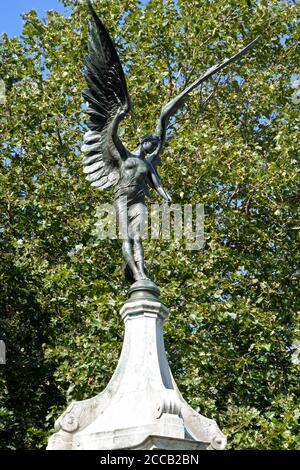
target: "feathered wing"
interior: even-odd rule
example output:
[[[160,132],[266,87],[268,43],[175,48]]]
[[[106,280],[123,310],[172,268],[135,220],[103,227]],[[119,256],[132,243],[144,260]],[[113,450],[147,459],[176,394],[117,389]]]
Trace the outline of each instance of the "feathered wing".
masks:
[[[181,109],[184,104],[186,98],[189,93],[197,88],[205,81],[217,73],[231,63],[237,60],[246,53],[246,51],[252,47],[258,39],[257,37],[237,53],[228,59],[226,59],[223,63],[215,65],[205,72],[201,77],[197,79],[190,85],[186,88],[177,96],[166,105],[162,108],[161,113],[157,122],[156,134],[158,137],[160,142],[159,147],[153,156],[152,161],[154,165],[160,164],[160,156],[166,137],[166,133],[170,118],[178,111]]]
[[[82,152],[86,155],[83,161],[85,165],[84,172],[87,176],[87,180],[91,182],[93,186],[103,189],[116,184],[120,178],[119,167],[122,160],[127,158],[127,152],[117,134],[118,126],[123,117],[129,112],[131,107],[124,73],[120,61],[109,34],[97,15],[89,1],[89,6],[93,19],[88,47],[88,55],[86,59],[84,74],[88,87],[82,94],[88,104],[87,112],[89,115],[88,126],[90,130],[85,134]]]

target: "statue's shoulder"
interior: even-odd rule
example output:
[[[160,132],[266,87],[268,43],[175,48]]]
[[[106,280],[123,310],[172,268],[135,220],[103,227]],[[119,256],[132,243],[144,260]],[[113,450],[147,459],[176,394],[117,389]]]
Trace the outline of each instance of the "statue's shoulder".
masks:
[[[138,154],[131,152],[127,152],[127,156],[126,160],[123,161],[123,167],[132,167],[138,165],[138,164],[141,160],[140,156]]]

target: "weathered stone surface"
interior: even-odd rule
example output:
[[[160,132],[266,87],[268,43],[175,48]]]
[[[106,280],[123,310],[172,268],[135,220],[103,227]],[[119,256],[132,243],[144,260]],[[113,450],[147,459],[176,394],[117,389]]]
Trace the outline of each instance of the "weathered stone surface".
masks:
[[[73,402],[56,422],[56,432],[49,440],[48,449],[93,449],[97,450],[128,449],[149,449],[153,448],[170,449],[224,449],[227,440],[214,421],[204,417],[197,413],[185,402],[176,385],[169,367],[165,353],[163,337],[163,323],[168,315],[168,309],[154,296],[158,293],[144,286],[144,292],[138,282],[131,287],[131,298],[122,308],[120,312],[125,324],[125,334],[123,347],[119,362],[114,374],[105,390],[94,398],[78,402]]]

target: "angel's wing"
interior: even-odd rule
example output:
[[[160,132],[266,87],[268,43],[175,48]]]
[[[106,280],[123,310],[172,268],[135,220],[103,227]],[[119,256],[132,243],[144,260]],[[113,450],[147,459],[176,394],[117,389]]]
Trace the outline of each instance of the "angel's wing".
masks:
[[[82,150],[86,155],[84,159],[85,167],[83,171],[87,174],[87,178],[93,185],[102,189],[116,184],[120,178],[119,167],[122,160],[127,158],[127,152],[117,134],[118,124],[129,111],[131,107],[124,73],[117,53],[108,32],[98,17],[89,0],[88,2],[93,19],[88,48],[88,55],[86,59],[84,74],[88,87],[82,94],[88,103],[89,120],[87,124],[90,130],[85,135]]]
[[[238,59],[250,48],[251,48],[258,39],[258,37],[255,39],[233,56],[225,60],[222,64],[218,64],[212,67],[204,73],[201,77],[196,80],[177,96],[166,105],[162,108],[160,116],[157,122],[156,135],[158,136],[160,143],[155,156],[152,160],[154,164],[158,162],[163,146],[166,137],[166,133],[169,121],[172,116],[184,105],[185,99],[190,92],[199,87],[202,83],[228,65],[232,62]]]

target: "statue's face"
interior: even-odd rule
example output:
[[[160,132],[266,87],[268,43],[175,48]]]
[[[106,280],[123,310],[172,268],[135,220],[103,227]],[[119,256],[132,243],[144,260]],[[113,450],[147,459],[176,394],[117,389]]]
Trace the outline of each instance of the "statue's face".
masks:
[[[157,137],[153,136],[148,138],[143,141],[142,146],[145,153],[150,154],[154,152],[158,145],[158,141]]]

